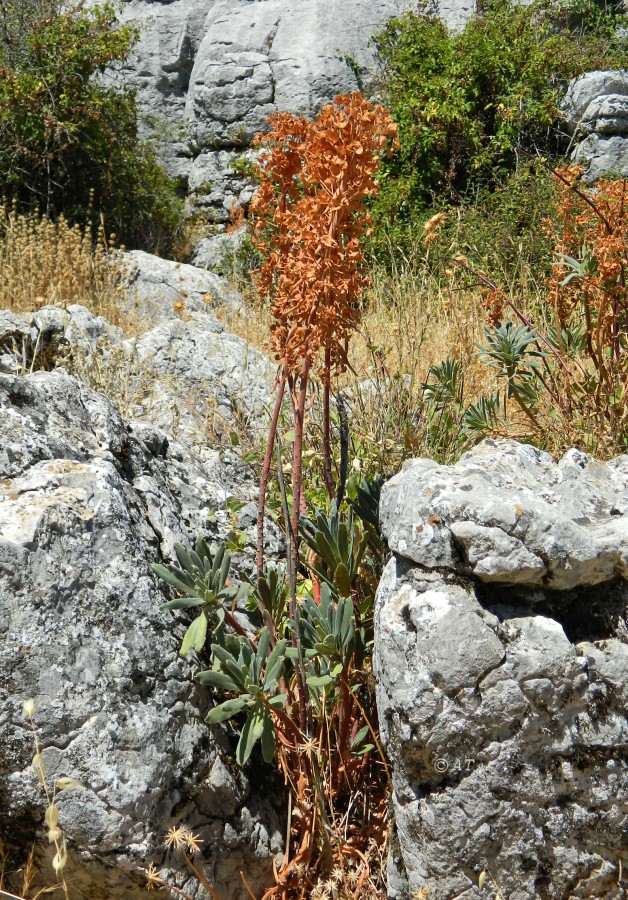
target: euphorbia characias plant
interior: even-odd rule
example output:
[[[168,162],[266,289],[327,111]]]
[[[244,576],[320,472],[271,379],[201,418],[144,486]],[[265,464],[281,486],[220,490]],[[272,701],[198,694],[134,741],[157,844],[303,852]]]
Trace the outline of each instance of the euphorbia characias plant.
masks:
[[[270,427],[260,486],[257,569],[260,574],[263,566],[263,531],[265,496],[281,407],[287,388],[295,415],[290,548],[291,601],[295,604],[299,516],[305,512],[302,485],[302,449],[309,381],[313,371],[317,371],[323,386],[323,434],[325,482],[331,499],[334,494],[330,442],[330,386],[332,377],[347,370],[349,341],[358,324],[360,298],[367,284],[360,241],[371,224],[366,200],[377,192],[376,176],[383,150],[390,152],[397,146],[395,125],[384,108],[366,100],[359,92],[336,97],[313,121],[283,112],[269,118],[270,131],[255,138],[261,150],[257,171],[260,187],[251,205],[255,227],[253,240],[263,260],[259,273],[259,292],[270,299],[273,319],[270,347],[279,362],[276,402]]]

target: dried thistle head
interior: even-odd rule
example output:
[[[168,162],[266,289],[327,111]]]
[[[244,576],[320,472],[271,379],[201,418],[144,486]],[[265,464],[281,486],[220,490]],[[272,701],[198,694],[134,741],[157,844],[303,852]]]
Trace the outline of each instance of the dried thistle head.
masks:
[[[164,882],[155,866],[151,863],[145,872],[145,875],[147,883],[147,890],[156,890],[160,889],[164,886]]]
[[[182,850],[196,853],[200,851],[200,845],[202,842],[199,835],[194,834],[184,825],[170,827],[165,840],[165,846],[169,849]]]

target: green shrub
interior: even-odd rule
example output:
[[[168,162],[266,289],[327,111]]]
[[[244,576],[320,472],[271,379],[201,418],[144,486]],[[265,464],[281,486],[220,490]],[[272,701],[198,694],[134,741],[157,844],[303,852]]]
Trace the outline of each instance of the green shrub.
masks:
[[[628,56],[617,33],[617,25],[624,20],[609,7],[602,9],[589,0],[557,5],[541,0],[523,6],[508,0],[489,0],[461,32],[452,32],[425,8],[393,20],[376,39],[384,98],[399,128],[400,149],[384,167],[380,177],[380,191],[375,203],[376,247],[392,240],[403,245],[432,204],[440,207],[468,199],[479,189],[492,189],[531,152],[558,157],[566,144],[560,129],[559,105],[567,80],[590,69],[624,67]]]
[[[3,4],[3,18],[0,30],[0,180],[5,201],[17,201],[21,209],[38,207],[51,217],[64,213],[69,220],[86,221],[89,213],[104,216],[106,229],[115,231],[122,241],[150,249],[167,250],[179,222],[181,203],[174,192],[174,185],[158,163],[150,148],[139,139],[136,100],[132,90],[113,86],[101,77],[110,66],[125,60],[136,36],[132,27],[119,25],[112,5],[85,9],[82,3],[65,5],[57,0],[30,3],[26,0],[9,0]]]
[[[465,254],[478,266],[491,273],[512,290],[517,283],[517,290],[525,289],[531,278],[538,283],[548,276],[551,268],[553,247],[545,226],[547,220],[554,216],[557,202],[556,182],[546,165],[536,160],[521,162],[517,170],[480,189],[451,212],[439,228],[435,229],[427,260],[435,275],[440,276],[450,266],[452,255]],[[423,243],[422,233],[417,239]]]

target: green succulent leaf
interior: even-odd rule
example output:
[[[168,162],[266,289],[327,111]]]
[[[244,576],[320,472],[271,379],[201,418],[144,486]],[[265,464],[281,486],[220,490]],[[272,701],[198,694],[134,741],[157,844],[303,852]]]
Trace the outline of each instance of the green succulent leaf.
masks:
[[[264,710],[263,726],[262,730],[261,741],[262,754],[266,763],[271,763],[274,757],[275,751],[275,732],[272,718],[268,710]]]
[[[312,688],[323,688],[328,686],[334,682],[334,677],[330,674],[326,674],[324,675],[319,675],[307,676],[306,681],[307,685]]]
[[[261,703],[257,702],[251,711],[245,723],[236,750],[236,760],[240,766],[244,766],[249,759],[255,744],[262,735],[264,727],[264,709]]]
[[[351,593],[351,581],[348,569],[344,563],[340,563],[335,570],[334,579],[334,583],[340,597],[350,597]]]
[[[240,692],[241,686],[235,680],[225,673],[214,670],[208,670],[200,672],[196,676],[196,681],[201,684],[210,686],[222,691],[233,692]]]
[[[217,724],[225,721],[236,715],[248,706],[250,701],[245,694],[240,697],[228,700],[213,708],[206,717],[205,721],[209,724]]]
[[[174,587],[178,590],[189,595],[195,593],[194,582],[186,573],[177,569],[167,567],[160,564],[151,564],[152,571],[160,578],[168,584]]]
[[[263,687],[264,691],[269,691],[274,688],[283,671],[287,641],[283,638],[274,647],[267,659]]]
[[[188,628],[184,637],[180,651],[180,655],[183,657],[187,656],[193,648],[198,653],[203,649],[206,640],[208,621],[206,615],[202,613],[195,618]]]
[[[204,605],[206,601],[202,598],[196,597],[186,597],[182,598],[178,598],[164,603],[160,605],[160,610],[183,610]]]

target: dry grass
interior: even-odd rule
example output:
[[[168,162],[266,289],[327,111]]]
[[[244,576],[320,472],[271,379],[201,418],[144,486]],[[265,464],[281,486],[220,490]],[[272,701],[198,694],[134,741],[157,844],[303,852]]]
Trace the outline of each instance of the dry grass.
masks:
[[[47,304],[65,305],[80,304],[133,334],[138,331],[138,322],[125,312],[123,298],[125,273],[113,250],[114,236],[107,237],[101,224],[93,239],[91,227],[70,226],[63,217],[54,222],[39,214],[20,214],[14,209],[5,209],[0,211],[0,307],[17,313],[34,311]]]
[[[392,265],[388,271],[374,265],[358,331],[353,337],[349,356],[351,369],[333,385],[336,392],[343,391],[351,411],[352,456],[361,460],[364,471],[396,471],[406,457],[424,455],[449,461],[466,447],[459,434],[446,435],[443,443],[428,434],[422,389],[432,367],[451,356],[461,363],[464,374],[464,401],[466,405],[504,385],[498,384],[493,371],[482,362],[479,346],[485,344],[484,328],[487,324],[486,293],[477,278],[459,266],[432,265],[431,247],[420,246],[414,259],[405,259],[391,251]],[[260,301],[251,283],[246,291],[246,303],[240,310],[223,313],[227,326],[255,346],[267,350],[271,321],[270,309]],[[492,275],[522,310],[528,312],[541,309],[546,286],[535,279],[522,251],[515,267]],[[518,410],[509,402],[507,427],[492,434],[526,438],[529,431]],[[444,260],[453,259],[458,251],[455,238]],[[317,446],[316,433],[309,436],[313,447]]]

